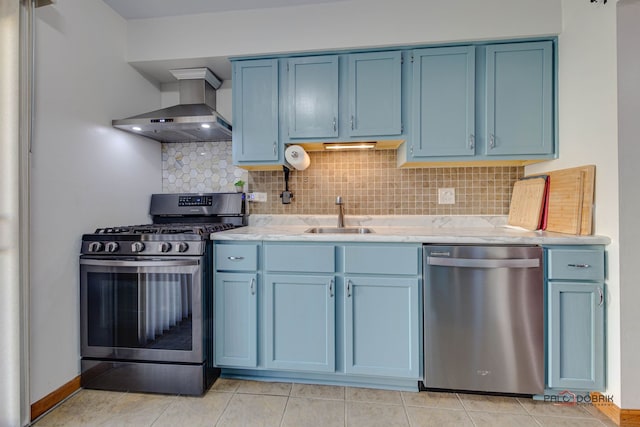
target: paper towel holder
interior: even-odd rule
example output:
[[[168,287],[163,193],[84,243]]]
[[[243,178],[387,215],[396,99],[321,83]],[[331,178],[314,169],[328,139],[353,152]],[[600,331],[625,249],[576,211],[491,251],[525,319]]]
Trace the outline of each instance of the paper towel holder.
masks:
[[[286,148],[285,153],[285,160],[295,169],[300,170],[304,170],[308,168],[310,164],[310,159],[308,155],[303,147],[298,145],[291,145]]]

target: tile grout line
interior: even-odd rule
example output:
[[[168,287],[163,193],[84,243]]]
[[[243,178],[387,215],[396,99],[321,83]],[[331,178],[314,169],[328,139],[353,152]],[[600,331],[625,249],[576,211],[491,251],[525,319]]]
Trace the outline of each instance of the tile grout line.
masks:
[[[292,388],[291,388],[288,396],[285,397],[287,397],[281,417],[279,425],[281,427],[283,427],[285,417],[290,399],[290,394],[292,390]]]
[[[239,386],[236,389],[231,392],[231,396],[227,402],[224,408],[220,413],[214,424],[214,427],[218,425],[222,417],[226,411],[234,397]],[[207,392],[211,391],[211,389]]]
[[[171,405],[173,405],[178,399],[180,395],[174,395],[172,400],[164,408],[160,413],[149,425],[149,427],[153,427],[154,424],[158,421]]]
[[[413,427],[413,423],[412,423],[411,419],[408,414],[406,402],[404,395],[404,392],[401,391],[400,394],[401,399],[403,408],[404,410],[405,416],[407,420],[409,427]]]

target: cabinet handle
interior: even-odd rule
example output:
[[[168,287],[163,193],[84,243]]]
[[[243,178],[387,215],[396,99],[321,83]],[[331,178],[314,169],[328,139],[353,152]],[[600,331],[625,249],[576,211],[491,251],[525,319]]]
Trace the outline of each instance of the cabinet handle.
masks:
[[[351,115],[350,124],[351,126],[351,130],[354,130],[354,117],[355,116]]]
[[[351,297],[351,284],[352,284],[351,280],[348,280],[347,283],[347,297]]]
[[[599,285],[597,288],[599,293],[599,302],[598,306],[602,306],[604,301],[604,294],[602,289]]]
[[[592,266],[588,264],[568,264],[568,267],[579,268],[589,268]]]
[[[333,297],[334,295],[334,291],[333,289],[334,285],[334,281],[332,278],[329,285],[329,289],[330,297]]]
[[[475,148],[475,138],[473,134],[472,133],[469,137],[469,148],[470,150],[474,150]]]
[[[413,145],[411,145],[410,148],[410,155],[413,156]]]
[[[250,291],[251,295],[255,295],[255,278],[252,278],[250,282]]]
[[[273,144],[273,153],[274,157],[276,154],[277,144],[275,141]]]
[[[233,256],[229,256],[228,259],[232,261],[239,261],[244,260],[244,257]]]
[[[333,131],[335,132],[337,129],[337,121],[335,117],[333,119]]]
[[[489,146],[492,150],[493,149],[496,147],[495,136],[494,134],[490,134],[489,137]]]

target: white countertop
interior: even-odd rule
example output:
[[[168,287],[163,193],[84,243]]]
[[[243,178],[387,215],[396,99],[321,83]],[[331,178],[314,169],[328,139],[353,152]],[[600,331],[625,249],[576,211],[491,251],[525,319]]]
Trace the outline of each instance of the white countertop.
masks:
[[[581,236],[541,231],[529,231],[506,226],[506,216],[393,216],[345,217],[345,227],[365,227],[373,229],[373,233],[362,234],[304,233],[310,227],[335,227],[336,220],[335,216],[312,215],[308,216],[280,215],[251,215],[249,222],[249,226],[212,234],[211,239],[222,241],[292,241],[315,242],[393,242],[449,244],[534,244],[557,245],[593,245],[610,244],[610,239],[605,236]]]

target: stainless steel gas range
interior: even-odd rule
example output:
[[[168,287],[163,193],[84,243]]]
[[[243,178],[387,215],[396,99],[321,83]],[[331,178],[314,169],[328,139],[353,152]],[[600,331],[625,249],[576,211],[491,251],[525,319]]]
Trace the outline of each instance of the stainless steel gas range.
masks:
[[[208,193],[204,194],[152,194],[150,212],[153,224],[100,228],[90,234],[83,235],[80,262],[81,338],[81,384],[86,388],[113,390],[201,395],[212,384],[219,372],[213,365],[213,286],[211,233],[246,225],[245,197],[243,193]]]

